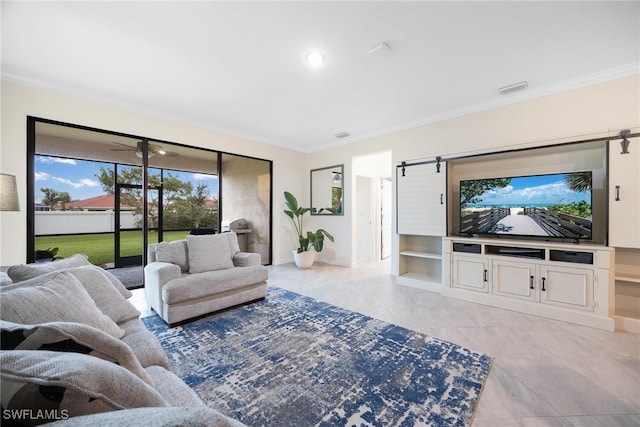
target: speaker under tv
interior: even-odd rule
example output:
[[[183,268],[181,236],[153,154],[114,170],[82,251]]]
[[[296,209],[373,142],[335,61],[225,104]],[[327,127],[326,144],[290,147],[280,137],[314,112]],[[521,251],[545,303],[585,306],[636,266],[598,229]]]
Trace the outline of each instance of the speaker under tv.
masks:
[[[558,261],[574,263],[585,264],[593,264],[593,252],[564,251],[566,250],[550,250],[549,258],[553,261]]]

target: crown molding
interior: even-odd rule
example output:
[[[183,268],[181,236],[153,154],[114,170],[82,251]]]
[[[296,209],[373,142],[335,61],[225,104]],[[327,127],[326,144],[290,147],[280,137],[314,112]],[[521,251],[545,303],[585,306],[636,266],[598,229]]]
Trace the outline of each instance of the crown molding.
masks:
[[[604,70],[600,72],[569,79],[555,84],[539,87],[530,87],[523,91],[504,95],[500,98],[470,105],[436,114],[419,120],[381,129],[361,136],[352,136],[343,141],[338,142],[334,141],[328,142],[321,147],[307,151],[309,153],[331,148],[347,144],[366,140],[423,126],[496,108],[510,105],[545,96],[551,95],[633,75],[640,74],[640,61]]]

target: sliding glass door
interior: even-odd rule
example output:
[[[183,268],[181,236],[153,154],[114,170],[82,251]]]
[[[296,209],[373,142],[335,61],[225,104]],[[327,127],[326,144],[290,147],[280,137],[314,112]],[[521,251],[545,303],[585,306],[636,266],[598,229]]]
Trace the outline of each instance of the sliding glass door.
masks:
[[[28,182],[27,261],[34,262],[36,251],[57,250],[56,257],[63,258],[78,253],[88,254],[90,262],[108,268],[142,264],[146,262],[146,244],[183,239],[195,228],[205,228],[217,233],[232,229],[238,233],[243,249],[261,254],[263,264],[271,263],[271,161],[228,154],[157,140],[29,117],[27,146],[30,163]],[[243,218],[248,226],[238,228],[241,223]]]

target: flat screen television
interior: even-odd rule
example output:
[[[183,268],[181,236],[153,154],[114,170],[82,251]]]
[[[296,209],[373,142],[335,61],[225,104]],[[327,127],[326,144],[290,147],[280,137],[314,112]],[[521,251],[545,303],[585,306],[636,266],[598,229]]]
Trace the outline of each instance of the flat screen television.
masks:
[[[592,171],[578,172],[465,180],[460,181],[460,235],[503,235],[536,237],[549,239],[592,240]]]

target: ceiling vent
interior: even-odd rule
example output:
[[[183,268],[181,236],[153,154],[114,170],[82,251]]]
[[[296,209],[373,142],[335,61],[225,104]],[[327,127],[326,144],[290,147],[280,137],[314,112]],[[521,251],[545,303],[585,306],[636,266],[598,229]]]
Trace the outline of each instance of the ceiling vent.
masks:
[[[517,83],[499,88],[498,91],[503,94],[519,90],[524,89],[528,87],[528,83],[527,81],[524,81]]]
[[[389,53],[390,53],[391,49],[389,45],[383,42],[382,42],[369,50],[368,53],[373,56],[383,56]]]
[[[335,134],[334,136],[340,139],[345,138],[351,135],[347,132],[343,132],[345,131]]]

